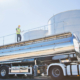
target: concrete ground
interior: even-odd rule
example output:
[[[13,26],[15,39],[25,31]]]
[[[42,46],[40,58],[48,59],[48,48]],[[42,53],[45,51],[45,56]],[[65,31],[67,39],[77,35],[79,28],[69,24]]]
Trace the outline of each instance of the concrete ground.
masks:
[[[30,78],[32,79],[28,78],[18,77],[11,77],[7,79],[0,79],[1,80],[51,80],[50,77],[48,77],[44,76],[46,77],[40,77]],[[66,77],[62,80],[80,80],[80,77]]]

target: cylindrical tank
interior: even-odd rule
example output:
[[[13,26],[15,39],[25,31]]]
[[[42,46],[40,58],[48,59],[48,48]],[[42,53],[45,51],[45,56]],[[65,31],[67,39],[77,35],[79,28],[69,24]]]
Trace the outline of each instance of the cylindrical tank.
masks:
[[[47,32],[47,30],[31,30],[33,31],[26,32],[22,35],[24,36],[24,41],[29,40],[40,38],[45,37],[45,36]]]
[[[25,43],[25,45],[21,46],[23,45],[19,46],[21,45],[13,47],[12,47],[5,49],[1,49],[0,52],[0,61],[6,61],[10,60],[10,61],[14,59],[30,58],[37,57],[35,58],[43,56],[45,56],[43,57],[47,56],[59,54],[63,54],[61,53],[65,54],[67,52],[71,53],[69,52],[75,52],[75,50],[78,54],[79,52],[79,47],[77,38],[70,33],[63,33],[65,34],[61,34],[47,37],[38,39],[31,40],[30,42]]]
[[[50,18],[48,22],[48,35],[51,35],[65,32],[70,32],[75,33],[80,39],[80,10],[72,10],[64,12],[63,12],[55,15]]]

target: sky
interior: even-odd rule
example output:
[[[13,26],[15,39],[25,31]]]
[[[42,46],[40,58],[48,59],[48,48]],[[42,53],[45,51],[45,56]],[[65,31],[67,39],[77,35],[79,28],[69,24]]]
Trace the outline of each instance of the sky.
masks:
[[[18,25],[21,25],[21,30],[24,31],[22,30],[27,30],[35,28],[46,25],[48,24],[48,20],[54,15],[59,13],[62,12],[70,10],[80,9],[80,0],[0,0],[0,37],[3,36],[11,34],[16,33],[16,27],[17,29]]]

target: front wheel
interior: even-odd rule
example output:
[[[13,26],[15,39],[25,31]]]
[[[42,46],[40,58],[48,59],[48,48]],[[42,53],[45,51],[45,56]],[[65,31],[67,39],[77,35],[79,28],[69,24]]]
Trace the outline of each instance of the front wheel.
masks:
[[[6,67],[2,67],[0,70],[0,77],[3,78],[7,78],[8,76],[8,68]]]
[[[56,66],[57,67],[52,67],[50,70],[50,75],[52,79],[53,80],[62,80],[63,78],[63,72],[61,68]]]

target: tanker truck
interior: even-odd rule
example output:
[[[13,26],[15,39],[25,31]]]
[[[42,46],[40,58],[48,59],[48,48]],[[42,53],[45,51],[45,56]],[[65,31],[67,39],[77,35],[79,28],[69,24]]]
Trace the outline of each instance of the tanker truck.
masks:
[[[63,78],[65,77],[63,76],[80,76],[80,52],[79,41],[78,37],[74,34],[70,33],[72,32],[67,32],[65,33],[64,33],[48,36],[36,39],[24,41],[16,43],[0,46],[0,78],[6,78],[10,75],[14,75],[16,76],[20,75],[29,76],[41,76],[45,75],[47,76],[51,76],[51,79],[53,80],[57,79],[55,80],[59,80]]]

